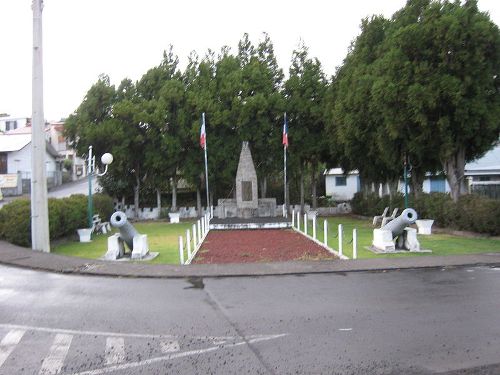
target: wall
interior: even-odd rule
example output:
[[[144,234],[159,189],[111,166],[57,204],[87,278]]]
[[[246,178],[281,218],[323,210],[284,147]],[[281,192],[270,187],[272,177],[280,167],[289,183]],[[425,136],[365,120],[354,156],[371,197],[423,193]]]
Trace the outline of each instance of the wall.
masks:
[[[9,152],[7,158],[7,173],[17,173],[18,171],[25,172],[31,172],[31,143],[19,151]],[[57,165],[54,157],[46,152],[45,158],[46,158],[46,172],[52,172],[57,170]]]
[[[351,200],[356,192],[359,191],[358,175],[352,175],[348,175],[346,179],[346,186],[336,186],[336,181],[335,177],[341,177],[344,175],[327,175],[325,179],[326,196],[332,196],[336,200]]]

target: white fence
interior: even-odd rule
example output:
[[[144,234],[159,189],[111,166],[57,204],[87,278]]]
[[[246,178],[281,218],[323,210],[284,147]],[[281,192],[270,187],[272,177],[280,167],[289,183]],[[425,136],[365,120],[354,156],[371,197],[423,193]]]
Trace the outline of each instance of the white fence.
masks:
[[[208,212],[194,224],[192,225],[192,229],[187,229],[185,237],[183,236],[179,236],[179,257],[181,265],[188,265],[192,262],[208,233],[210,229],[210,222],[213,217],[213,208],[211,208],[209,212]]]
[[[338,250],[334,250],[328,243],[329,237],[328,233],[329,231],[327,218],[325,218],[323,222],[323,237],[322,242],[317,236],[317,216],[314,214],[306,213],[301,215],[300,211],[296,212],[293,209],[292,214],[292,228],[304,235],[330,252],[336,255],[341,259],[349,259],[344,253],[343,249],[344,241],[344,237],[343,224],[338,224],[337,233],[332,236],[338,239]],[[357,259],[357,228],[353,229],[352,237],[348,244],[352,244],[352,249],[353,259]],[[308,233],[310,225],[311,222],[311,234]]]

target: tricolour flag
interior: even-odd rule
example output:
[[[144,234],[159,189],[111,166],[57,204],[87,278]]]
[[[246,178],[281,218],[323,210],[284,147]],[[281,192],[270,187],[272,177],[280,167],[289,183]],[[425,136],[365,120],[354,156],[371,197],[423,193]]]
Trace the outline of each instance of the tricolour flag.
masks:
[[[206,147],[206,137],[205,122],[204,113],[202,117],[202,122],[200,134],[200,144],[201,148],[205,149]]]
[[[284,117],[283,133],[282,140],[282,144],[286,147],[288,147],[288,128],[286,114],[285,112]]]

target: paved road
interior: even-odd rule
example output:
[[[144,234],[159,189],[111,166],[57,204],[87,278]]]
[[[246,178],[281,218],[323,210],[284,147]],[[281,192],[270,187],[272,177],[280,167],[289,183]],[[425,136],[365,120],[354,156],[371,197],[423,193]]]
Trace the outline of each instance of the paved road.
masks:
[[[500,269],[487,267],[314,275],[191,279],[124,279],[54,274],[0,266],[0,374],[228,374],[500,374]]]
[[[48,198],[60,198],[67,197],[74,194],[81,194],[88,195],[88,180],[89,179],[85,178],[74,182],[72,182],[53,188],[48,194]],[[93,190],[95,193],[100,188],[95,177],[94,176],[92,184]]]

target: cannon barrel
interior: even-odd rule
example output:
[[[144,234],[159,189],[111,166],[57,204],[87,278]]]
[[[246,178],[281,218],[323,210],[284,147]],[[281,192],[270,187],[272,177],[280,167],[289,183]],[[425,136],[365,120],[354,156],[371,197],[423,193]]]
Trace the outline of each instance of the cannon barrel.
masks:
[[[132,224],[128,221],[125,212],[117,211],[111,216],[110,221],[111,225],[119,229],[120,231],[120,235],[124,242],[126,243],[130,250],[133,250],[133,238],[139,234]]]
[[[418,216],[415,210],[411,208],[406,208],[401,214],[401,215],[391,221],[381,228],[387,230],[391,231],[393,238],[401,235],[406,227],[412,224],[417,220]]]

